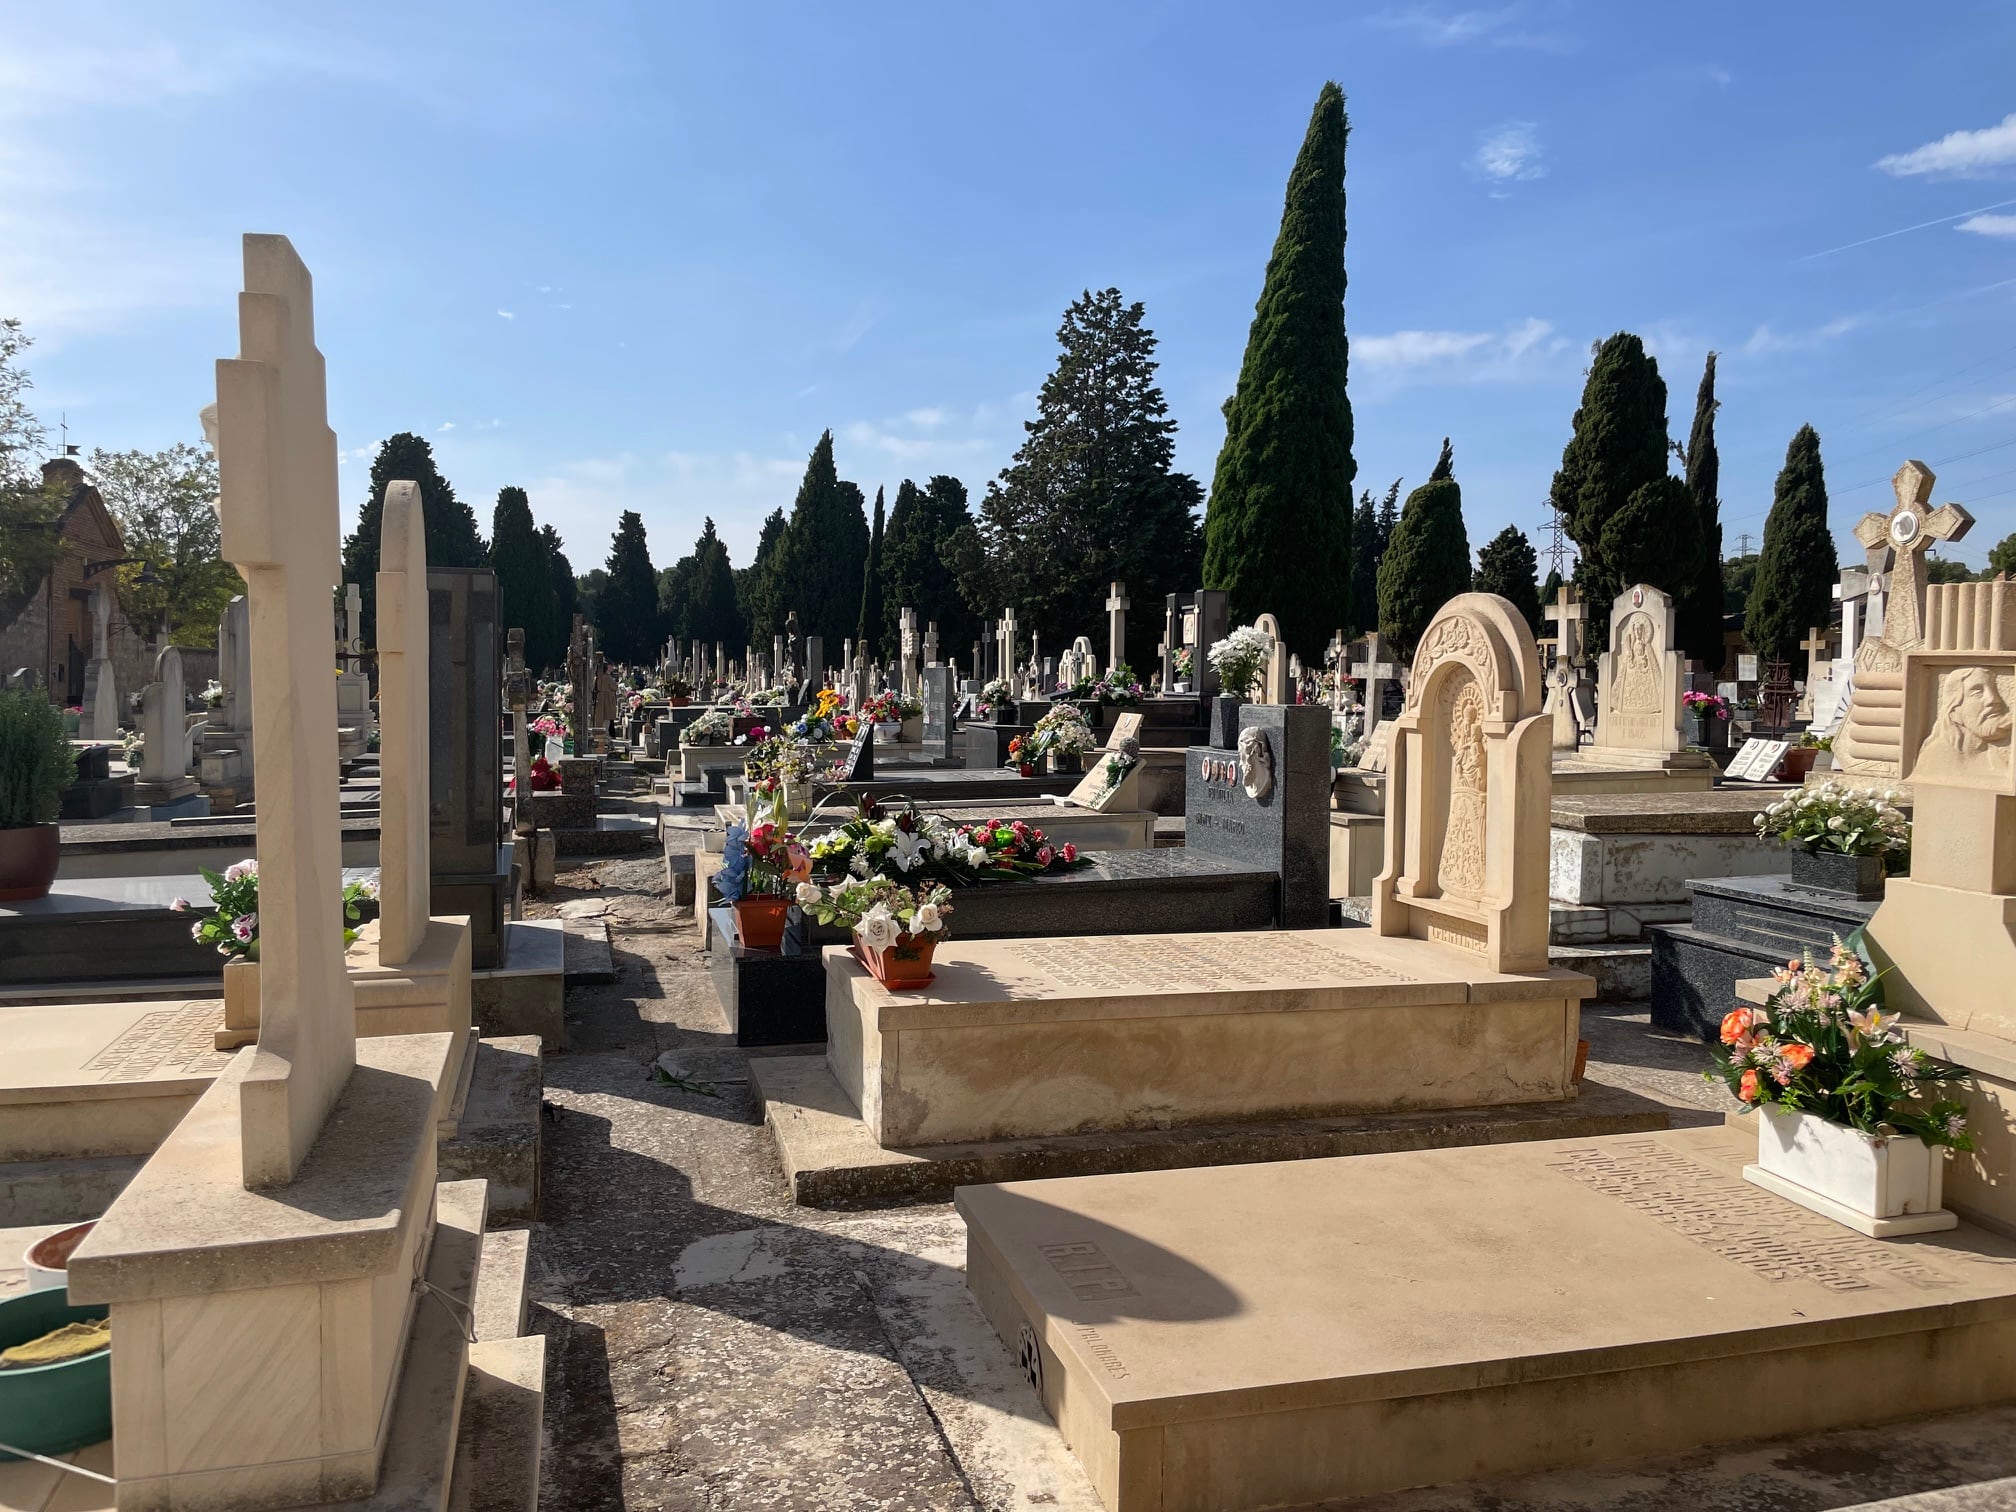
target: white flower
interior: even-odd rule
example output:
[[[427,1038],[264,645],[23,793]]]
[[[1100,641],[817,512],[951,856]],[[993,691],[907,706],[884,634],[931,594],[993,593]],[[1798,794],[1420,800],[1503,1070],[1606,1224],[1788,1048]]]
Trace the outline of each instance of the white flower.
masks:
[[[898,831],[895,836],[890,858],[898,870],[906,873],[923,862],[923,843],[921,837],[914,833],[906,833]]]
[[[849,872],[857,878],[866,879],[871,873],[872,867],[867,857],[863,854],[857,852],[849,863]]]
[[[240,915],[232,921],[230,928],[234,938],[241,943],[248,943],[252,939],[257,919],[254,915]]]
[[[796,901],[800,907],[808,910],[818,905],[824,896],[819,885],[809,882],[799,883],[796,889]]]
[[[232,864],[224,873],[224,881],[233,882],[249,876],[257,876],[257,863],[254,857]]]
[[[874,949],[886,949],[895,943],[901,931],[900,925],[885,904],[878,902],[864,915],[855,927],[855,932],[865,946]]]
[[[1827,827],[1830,831],[1839,832],[1847,829],[1847,820],[1839,814],[1828,819]]]
[[[966,852],[966,862],[969,867],[976,869],[986,866],[988,861],[988,853],[983,847],[969,847]]]
[[[942,918],[938,905],[925,902],[917,908],[913,923],[913,932],[924,934],[935,934],[942,928]]]

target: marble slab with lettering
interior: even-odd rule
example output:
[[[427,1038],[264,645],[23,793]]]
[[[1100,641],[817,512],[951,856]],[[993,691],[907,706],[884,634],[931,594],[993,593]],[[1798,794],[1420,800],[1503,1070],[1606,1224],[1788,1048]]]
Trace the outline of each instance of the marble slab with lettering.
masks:
[[[1725,771],[1725,776],[1732,779],[1759,782],[1768,780],[1777,769],[1790,747],[1789,742],[1752,738],[1746,740]]]
[[[0,1010],[7,1054],[0,1056],[0,1102],[41,1102],[57,1096],[78,1100],[121,1097],[138,1084],[181,1084],[200,1091],[231,1059],[215,1050],[212,1039],[223,1014],[219,998],[188,1001],[88,1004]]]

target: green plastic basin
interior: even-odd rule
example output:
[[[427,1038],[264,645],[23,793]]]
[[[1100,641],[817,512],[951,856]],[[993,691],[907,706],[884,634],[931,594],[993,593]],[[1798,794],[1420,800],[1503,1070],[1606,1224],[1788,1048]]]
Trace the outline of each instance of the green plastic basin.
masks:
[[[111,1436],[110,1350],[100,1350],[94,1354],[50,1365],[0,1371],[0,1442],[36,1453],[53,1456],[105,1440]],[[70,1306],[64,1287],[17,1295],[0,1302],[0,1349],[36,1339],[70,1322],[82,1322],[107,1316],[106,1305]],[[0,1460],[17,1459],[17,1455],[0,1451]]]

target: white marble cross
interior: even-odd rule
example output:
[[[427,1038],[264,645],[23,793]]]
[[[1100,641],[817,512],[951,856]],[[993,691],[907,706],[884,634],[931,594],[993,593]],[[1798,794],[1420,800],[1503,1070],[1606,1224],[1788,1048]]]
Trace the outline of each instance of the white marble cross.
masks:
[[[1368,737],[1381,721],[1383,714],[1384,687],[1399,676],[1400,666],[1392,660],[1392,647],[1376,629],[1365,638],[1365,659],[1351,667],[1351,673],[1362,681],[1364,716],[1363,731]]]
[[[345,584],[345,666],[352,672],[363,672],[362,655],[361,612],[361,589],[356,583]]]
[[[1006,608],[1002,613],[997,634],[997,649],[1002,676],[1013,679],[1017,669],[1016,652],[1017,636],[1016,613],[1013,608]]]
[[[240,1085],[242,1176],[247,1187],[281,1185],[294,1178],[355,1064],[355,1006],[343,959],[336,700],[327,642],[329,597],[341,574],[336,440],[327,423],[324,364],[314,342],[312,280],[286,237],[254,234],[244,237],[245,292],[239,297],[240,356],[218,361],[214,441],[220,466],[222,553],[245,578],[249,603],[254,742],[260,754],[261,783],[255,821],[260,875],[260,1036]]]
[[[1895,553],[1889,575],[1881,638],[1898,651],[1911,651],[1922,645],[1926,582],[1924,559],[1929,548],[1937,541],[1956,541],[1964,537],[1975,521],[1969,510],[1951,503],[1927,510],[1935,476],[1924,463],[1909,459],[1892,478],[1896,502],[1890,513],[1866,513],[1855,529],[1857,539],[1873,552],[1887,546]]]
[[[1109,584],[1109,595],[1105,604],[1108,617],[1109,645],[1108,668],[1117,668],[1126,662],[1126,618],[1130,604],[1124,582],[1114,581]]]
[[[419,488],[411,481],[390,481],[384,492],[380,560],[376,586],[381,744],[381,801],[379,965],[389,967],[407,964],[424,943],[429,928],[431,882],[430,803],[429,630],[425,528]]]

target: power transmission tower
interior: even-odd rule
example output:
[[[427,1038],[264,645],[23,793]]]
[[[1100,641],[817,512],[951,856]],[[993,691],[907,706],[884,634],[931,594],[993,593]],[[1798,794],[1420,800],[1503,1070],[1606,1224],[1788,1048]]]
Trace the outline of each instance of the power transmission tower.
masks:
[[[1538,554],[1548,565],[1551,572],[1566,578],[1575,549],[1567,537],[1559,509],[1550,498],[1548,505],[1550,512],[1549,519],[1539,527],[1539,533],[1544,543]]]

